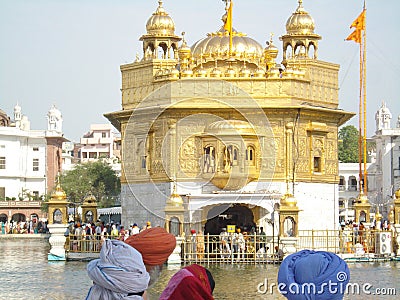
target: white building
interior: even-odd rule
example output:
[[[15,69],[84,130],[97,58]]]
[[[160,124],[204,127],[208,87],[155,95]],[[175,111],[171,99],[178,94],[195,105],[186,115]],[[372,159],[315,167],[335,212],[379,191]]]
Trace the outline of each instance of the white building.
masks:
[[[359,163],[339,163],[339,220],[347,222],[348,221],[353,221],[355,218],[355,213],[353,207],[356,202],[358,196],[360,192],[360,188]],[[371,168],[371,163],[367,163],[367,171],[370,172]],[[367,188],[370,189],[370,182]]]
[[[395,191],[400,188],[400,115],[397,119],[397,121],[394,128],[391,124],[392,114],[383,102],[381,107],[377,112],[375,116],[376,124],[376,130],[375,134],[372,138],[376,144],[376,158],[370,169],[368,178],[369,182],[369,198],[371,203],[377,204],[380,208],[382,214],[386,217],[388,208],[392,203]]]
[[[14,109],[14,122],[2,111],[0,115],[0,199],[19,200],[33,199],[44,195],[52,189],[57,172],[61,170],[61,142],[67,140],[63,138],[62,129],[62,117],[60,111],[53,106],[48,113],[48,126],[47,130],[31,130],[28,117],[22,114],[22,108],[17,104]]]

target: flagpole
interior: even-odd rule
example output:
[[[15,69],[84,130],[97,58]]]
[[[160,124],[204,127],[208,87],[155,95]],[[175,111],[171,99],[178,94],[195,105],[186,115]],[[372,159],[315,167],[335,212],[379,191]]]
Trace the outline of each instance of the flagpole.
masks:
[[[367,195],[367,161],[366,163],[367,157],[367,151],[366,136],[367,134],[366,129],[367,125],[366,116],[366,108],[367,104],[366,91],[366,24],[363,33],[363,107],[364,129],[364,134],[363,139],[364,145],[363,143],[364,149],[364,194]],[[365,20],[365,24],[366,22],[366,11],[365,2],[364,0]]]
[[[363,80],[363,69],[362,50],[362,46],[360,42],[359,47],[359,136],[358,140],[359,160],[359,189],[360,193],[363,189],[362,182],[363,175],[362,164],[362,135],[363,113],[363,100],[362,96]]]

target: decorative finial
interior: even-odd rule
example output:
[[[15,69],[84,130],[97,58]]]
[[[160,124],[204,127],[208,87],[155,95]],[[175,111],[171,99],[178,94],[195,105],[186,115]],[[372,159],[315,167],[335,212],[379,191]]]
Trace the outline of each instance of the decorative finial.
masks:
[[[302,6],[303,2],[303,0],[298,0],[299,6]]]
[[[185,34],[186,34],[184,31],[180,34],[182,34],[182,45],[186,46]]]
[[[158,0],[159,6],[160,7],[162,7],[163,1],[162,0]]]
[[[272,31],[270,34],[270,42],[272,45],[272,42],[274,34]]]

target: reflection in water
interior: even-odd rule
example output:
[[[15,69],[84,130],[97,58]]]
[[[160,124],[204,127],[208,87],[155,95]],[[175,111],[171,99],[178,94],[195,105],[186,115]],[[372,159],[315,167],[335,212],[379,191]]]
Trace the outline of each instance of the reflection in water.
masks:
[[[37,300],[44,299],[84,299],[92,283],[86,273],[86,262],[56,262],[52,263],[47,261],[47,254],[49,250],[48,241],[37,239],[10,240],[0,239],[0,299],[33,299]],[[268,289],[267,294],[257,293],[257,286],[267,281],[268,285],[275,283],[279,266],[275,265],[225,265],[221,264],[208,266],[214,277],[216,284],[214,295],[217,300],[227,299],[231,300],[250,299],[286,299],[277,293],[275,286],[272,296]],[[351,277],[350,282],[360,284],[369,283],[374,287],[387,288],[398,287],[397,296],[400,292],[398,285],[400,278],[400,263],[392,262],[374,263],[350,263]],[[149,291],[151,300],[157,299],[170,278],[177,270],[177,268],[165,267],[159,280]],[[345,299],[377,299],[375,295],[357,295],[346,296]],[[383,299],[395,299],[393,295]],[[261,285],[261,289],[266,288]]]

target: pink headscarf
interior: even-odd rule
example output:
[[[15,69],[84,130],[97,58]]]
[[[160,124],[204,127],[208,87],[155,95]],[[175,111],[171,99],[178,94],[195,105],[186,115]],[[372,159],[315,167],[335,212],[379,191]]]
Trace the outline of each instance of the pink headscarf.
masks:
[[[182,269],[177,272],[169,281],[167,286],[160,296],[160,300],[187,300],[189,295],[191,300],[213,300],[212,292],[209,280],[205,268],[199,265],[193,264]]]

